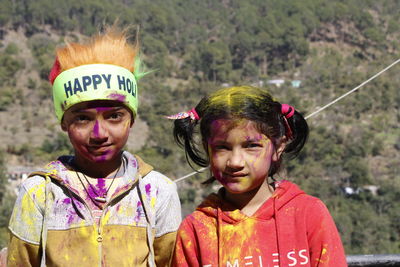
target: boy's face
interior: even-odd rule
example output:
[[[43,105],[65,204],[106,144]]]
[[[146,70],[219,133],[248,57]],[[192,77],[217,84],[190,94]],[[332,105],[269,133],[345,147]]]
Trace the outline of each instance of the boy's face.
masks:
[[[74,105],[65,112],[61,126],[63,130],[67,132],[71,143],[75,151],[75,156],[83,160],[95,163],[112,161],[117,158],[127,141],[130,129],[133,124],[133,119],[130,111],[119,102],[111,101],[94,101],[84,102]]]

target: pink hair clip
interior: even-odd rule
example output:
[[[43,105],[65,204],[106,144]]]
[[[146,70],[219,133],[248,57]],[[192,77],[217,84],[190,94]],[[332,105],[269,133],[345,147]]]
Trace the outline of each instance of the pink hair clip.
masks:
[[[293,134],[290,126],[287,120],[288,119],[292,117],[294,115],[295,111],[294,107],[291,106],[287,104],[281,104],[281,112],[284,117],[283,117],[285,122],[285,126],[287,131],[286,135],[288,139],[293,139]]]
[[[195,109],[196,108],[192,108],[192,109],[186,112],[181,112],[174,115],[167,116],[166,118],[175,120],[179,119],[183,119],[189,117],[193,120],[199,120],[200,118]]]
[[[287,104],[281,104],[281,112],[287,119],[293,116],[295,112],[295,111],[294,107],[291,106]]]

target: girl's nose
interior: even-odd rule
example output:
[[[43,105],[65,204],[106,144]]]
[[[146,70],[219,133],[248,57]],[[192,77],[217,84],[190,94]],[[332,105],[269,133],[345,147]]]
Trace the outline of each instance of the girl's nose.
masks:
[[[227,161],[227,166],[231,168],[240,168],[244,167],[244,159],[242,154],[239,150],[235,149],[233,149]]]

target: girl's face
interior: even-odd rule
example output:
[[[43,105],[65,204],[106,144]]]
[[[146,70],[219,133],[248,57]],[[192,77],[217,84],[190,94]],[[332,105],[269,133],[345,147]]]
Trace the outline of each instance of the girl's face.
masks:
[[[127,108],[119,103],[108,101],[92,101],[88,102],[83,102],[72,107],[65,112],[62,124],[62,129],[68,133],[70,141],[73,146],[75,151],[75,155],[78,159],[93,163],[108,162],[116,159],[126,143],[129,135],[129,131],[132,125],[131,120],[131,115]]]
[[[270,139],[265,135],[258,131],[254,122],[247,120],[243,120],[233,125],[231,120],[222,120],[213,121],[211,128],[211,136],[208,141],[208,148],[211,166],[211,170],[214,176],[226,189],[230,194],[240,194],[252,192],[260,187],[267,177],[271,162],[278,160],[281,152],[276,151]]]

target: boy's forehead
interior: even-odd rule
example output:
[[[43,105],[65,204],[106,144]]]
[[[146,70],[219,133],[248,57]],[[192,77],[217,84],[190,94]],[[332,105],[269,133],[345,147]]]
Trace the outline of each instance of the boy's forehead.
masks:
[[[118,101],[104,100],[94,100],[96,101],[92,101],[82,102],[77,104],[68,109],[67,111],[74,112],[87,109],[92,109],[94,108],[103,110],[115,107],[118,108],[118,107],[122,108],[127,109],[125,105],[122,103]]]

